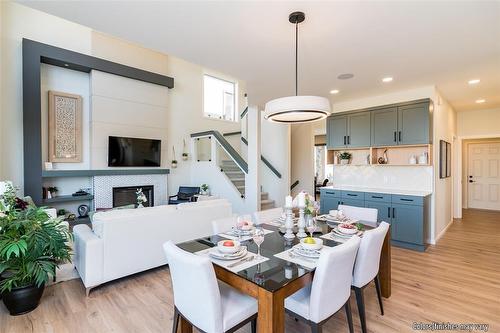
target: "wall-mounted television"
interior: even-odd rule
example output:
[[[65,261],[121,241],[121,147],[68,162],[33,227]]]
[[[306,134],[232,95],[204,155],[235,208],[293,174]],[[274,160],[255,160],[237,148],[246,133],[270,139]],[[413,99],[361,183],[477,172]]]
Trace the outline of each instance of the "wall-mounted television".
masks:
[[[161,140],[138,138],[123,137],[109,136],[108,149],[108,167],[160,167],[161,159],[160,155],[161,149]]]

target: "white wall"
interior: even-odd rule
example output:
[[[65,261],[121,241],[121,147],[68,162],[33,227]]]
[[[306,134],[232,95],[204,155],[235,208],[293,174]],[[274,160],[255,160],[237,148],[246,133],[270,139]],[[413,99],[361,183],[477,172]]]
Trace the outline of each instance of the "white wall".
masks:
[[[433,99],[434,103],[434,112],[433,121],[434,135],[433,139],[434,145],[433,163],[435,172],[434,177],[433,212],[435,223],[434,227],[431,231],[431,238],[435,243],[441,238],[447,228],[453,220],[454,184],[454,180],[458,177],[456,168],[452,168],[452,177],[440,179],[439,170],[439,144],[440,140],[448,141],[452,146],[452,161],[451,165],[455,165],[454,162],[457,157],[457,151],[460,149],[456,147],[456,113],[446,100],[440,94],[436,89]]]
[[[22,38],[30,39],[90,55],[91,45],[91,29],[65,20],[15,3],[1,1],[0,5],[2,10],[0,23],[2,27],[2,56],[1,71],[2,91],[3,95],[1,100],[2,110],[0,126],[1,143],[4,158],[0,159],[2,178],[10,179],[23,190],[23,149],[22,92]]]
[[[457,112],[457,135],[461,137],[473,138],[474,137],[496,137],[500,136],[500,107],[495,109],[475,110]]]
[[[290,125],[275,123],[265,120],[261,112],[261,153],[281,174],[283,178],[279,179],[261,160],[260,162],[262,192],[269,192],[269,198],[275,201],[276,207],[284,206],[285,197],[290,193],[290,158],[291,152],[290,147],[291,143],[290,138]]]
[[[290,180],[291,184],[298,180],[299,184],[292,191],[292,195],[295,196],[298,192],[303,191],[313,194],[314,192],[314,139],[313,124],[309,123],[301,124],[291,125],[291,176]]]

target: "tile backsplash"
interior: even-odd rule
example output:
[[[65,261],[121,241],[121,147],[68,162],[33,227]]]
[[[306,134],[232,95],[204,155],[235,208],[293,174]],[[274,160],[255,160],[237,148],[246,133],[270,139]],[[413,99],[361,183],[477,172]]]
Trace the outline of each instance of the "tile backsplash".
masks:
[[[387,189],[400,189],[422,191],[432,191],[433,166],[355,166],[351,165],[347,166],[340,166],[336,165],[333,169],[333,184],[337,186],[354,186]]]

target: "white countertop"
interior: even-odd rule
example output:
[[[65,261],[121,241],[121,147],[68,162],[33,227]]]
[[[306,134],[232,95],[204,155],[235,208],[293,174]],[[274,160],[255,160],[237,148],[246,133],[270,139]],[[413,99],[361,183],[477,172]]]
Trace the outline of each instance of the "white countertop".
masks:
[[[432,194],[432,191],[421,191],[401,189],[374,188],[367,187],[351,186],[345,186],[347,185],[341,186],[334,185],[332,186],[321,187],[321,189],[329,189],[345,191],[371,192],[380,193],[400,195],[420,196],[424,197]]]

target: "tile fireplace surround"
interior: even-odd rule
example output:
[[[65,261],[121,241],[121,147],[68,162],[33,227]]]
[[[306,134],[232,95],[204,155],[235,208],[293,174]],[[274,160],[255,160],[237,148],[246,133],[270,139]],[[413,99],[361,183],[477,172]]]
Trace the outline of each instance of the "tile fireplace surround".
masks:
[[[167,196],[167,175],[158,175],[126,175],[104,176],[97,176],[93,177],[94,199],[95,209],[104,208],[109,208],[113,207],[113,187],[119,187],[153,185],[154,187],[154,205],[156,206],[168,203]]]

